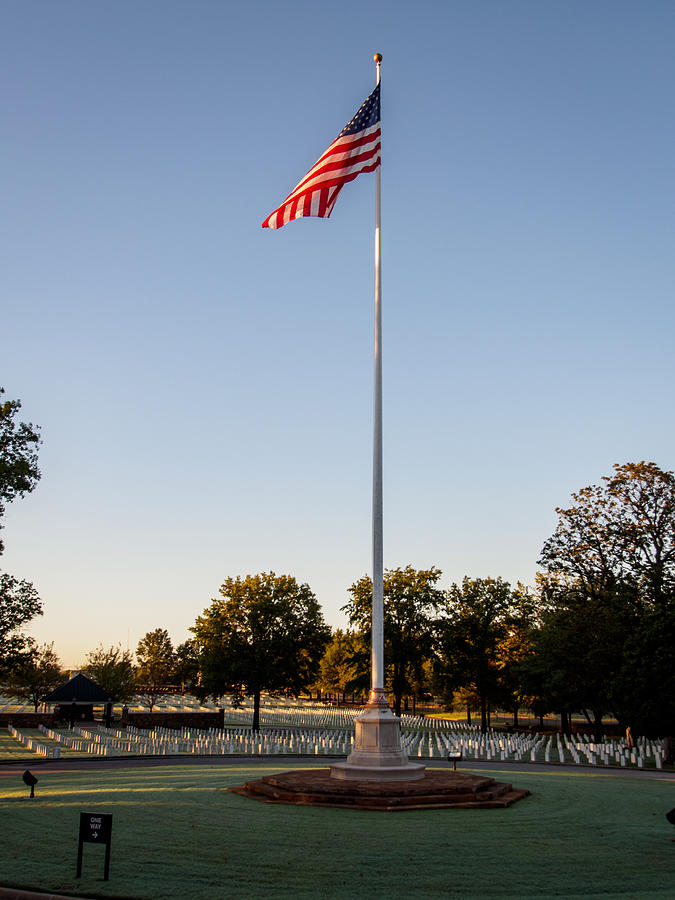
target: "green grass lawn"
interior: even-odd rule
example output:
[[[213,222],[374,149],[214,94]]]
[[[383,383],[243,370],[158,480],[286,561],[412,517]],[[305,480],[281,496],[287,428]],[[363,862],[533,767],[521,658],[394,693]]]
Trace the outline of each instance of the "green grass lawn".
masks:
[[[19,770],[0,776],[0,884],[89,897],[152,898],[191,900],[238,897],[343,897],[454,896],[464,898],[582,897],[675,898],[675,830],[664,817],[675,804],[675,782],[571,771],[533,772],[510,765],[507,775],[495,768],[490,774],[531,790],[532,795],[506,810],[431,810],[388,813],[267,805],[227,793],[226,787],[262,773],[292,768],[288,763],[273,761],[265,764],[148,766],[101,770],[53,771],[56,766],[33,767],[39,779],[36,800],[30,801]],[[79,812],[113,813],[111,881],[103,882],[104,848],[85,844],[83,878],[75,881]]]

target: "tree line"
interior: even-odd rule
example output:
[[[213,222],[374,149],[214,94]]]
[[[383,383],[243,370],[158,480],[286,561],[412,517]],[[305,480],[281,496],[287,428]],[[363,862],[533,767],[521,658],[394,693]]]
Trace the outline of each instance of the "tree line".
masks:
[[[499,577],[468,578],[441,590],[439,568],[418,569],[408,566],[387,570],[384,579],[384,618],[386,686],[398,715],[410,704],[433,696],[480,719],[482,730],[489,728],[491,708],[512,710],[516,726],[519,709],[527,708],[540,717],[551,712],[560,716],[565,732],[571,729],[571,713],[582,713],[600,737],[603,716],[612,715],[636,733],[667,736],[675,730],[675,477],[652,463],[619,464],[600,486],[588,487],[572,495],[572,505],[558,509],[557,531],[545,542],[538,562],[542,569],[533,588],[510,584]],[[148,661],[169,661],[168,635],[159,629],[139,643],[139,670],[148,686],[158,676],[186,681],[199,697],[254,696],[254,727],[258,726],[261,693],[312,690],[341,695],[368,693],[370,675],[371,579],[366,575],[352,583],[345,607],[350,628],[330,632],[312,590],[292,577],[271,572],[226,579],[215,598],[191,627],[192,638],[178,648],[171,676],[159,666],[154,677]]]
[[[639,734],[675,734],[675,475],[651,462],[616,464],[611,475],[573,494],[569,506],[557,508],[557,530],[544,544],[538,562],[541,570],[533,587],[509,583],[498,577],[468,578],[441,590],[439,568],[417,569],[409,565],[384,572],[384,608],[386,685],[398,715],[410,704],[431,696],[479,716],[482,729],[488,729],[491,708],[511,709],[516,724],[519,709],[528,708],[541,717],[550,712],[560,716],[564,731],[570,730],[572,713],[583,713],[599,735],[603,716],[610,714]],[[292,577],[271,572],[225,579],[217,596],[195,621],[190,639],[174,649],[166,630],[158,628],[144,636],[136,650],[137,666],[129,650],[100,647],[89,654],[84,669],[120,702],[140,692],[153,706],[166,682],[179,682],[203,698],[231,694],[236,699],[248,694],[254,697],[254,727],[258,727],[261,692],[297,692],[310,689],[341,695],[367,692],[369,687],[372,583],[368,575],[357,579],[348,590],[348,629],[330,631],[312,589]],[[36,682],[55,678],[59,663],[51,645],[37,646],[20,628],[43,609],[33,586],[3,573],[0,577],[0,676],[3,684],[38,695]],[[21,402],[0,403],[0,519],[6,503],[34,489],[40,475],[37,465],[38,429],[14,420]]]
[[[554,534],[545,542],[538,561],[541,570],[534,586],[512,585],[498,577],[468,578],[443,591],[439,586],[441,569],[406,566],[384,572],[384,618],[386,685],[398,715],[407,701],[437,695],[449,706],[464,705],[468,718],[476,710],[483,730],[488,728],[491,708],[511,709],[516,723],[519,708],[528,708],[541,717],[550,712],[559,715],[565,732],[571,729],[571,713],[583,713],[599,737],[603,715],[612,715],[635,732],[652,735],[675,733],[675,475],[648,462],[617,464],[612,475],[573,494],[570,506],[557,508],[558,523]],[[224,581],[220,594],[196,621],[191,642],[197,677],[196,691],[206,696],[245,690],[259,699],[260,690],[296,690],[301,686],[342,694],[367,691],[369,686],[372,583],[368,575],[352,583],[345,608],[350,628],[329,633],[311,590],[288,576],[267,574]]]

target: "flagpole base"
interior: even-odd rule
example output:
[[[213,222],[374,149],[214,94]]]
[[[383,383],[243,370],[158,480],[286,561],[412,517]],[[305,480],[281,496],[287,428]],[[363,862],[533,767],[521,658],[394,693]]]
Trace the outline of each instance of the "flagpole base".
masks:
[[[423,765],[409,763],[407,755],[401,746],[400,720],[393,714],[387,703],[383,691],[381,698],[374,690],[363,713],[355,721],[355,747],[345,762],[333,764],[330,768],[332,779],[384,782],[417,780],[424,777],[425,769]]]

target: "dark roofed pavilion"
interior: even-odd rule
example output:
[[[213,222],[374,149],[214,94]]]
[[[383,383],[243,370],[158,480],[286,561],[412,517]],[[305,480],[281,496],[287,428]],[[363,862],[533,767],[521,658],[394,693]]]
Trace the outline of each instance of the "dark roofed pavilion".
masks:
[[[78,674],[43,698],[44,702],[61,704],[74,702],[78,704],[98,704],[111,702],[115,699],[109,695],[97,684],[81,673]]]
[[[97,684],[80,672],[67,682],[42,698],[44,703],[58,704],[57,714],[62,718],[70,718],[71,724],[76,720],[84,721],[93,719],[93,705],[110,704],[115,700]]]

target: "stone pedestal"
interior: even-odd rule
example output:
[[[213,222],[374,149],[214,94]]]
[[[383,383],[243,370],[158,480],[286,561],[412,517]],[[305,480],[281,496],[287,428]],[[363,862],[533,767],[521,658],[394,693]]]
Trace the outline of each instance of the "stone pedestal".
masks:
[[[424,778],[425,769],[423,765],[409,763],[407,755],[402,749],[401,742],[400,721],[391,711],[387,703],[382,704],[369,704],[364,711],[355,721],[355,742],[354,749],[345,762],[334,764],[330,767],[332,778],[347,780],[372,781],[406,781]]]

